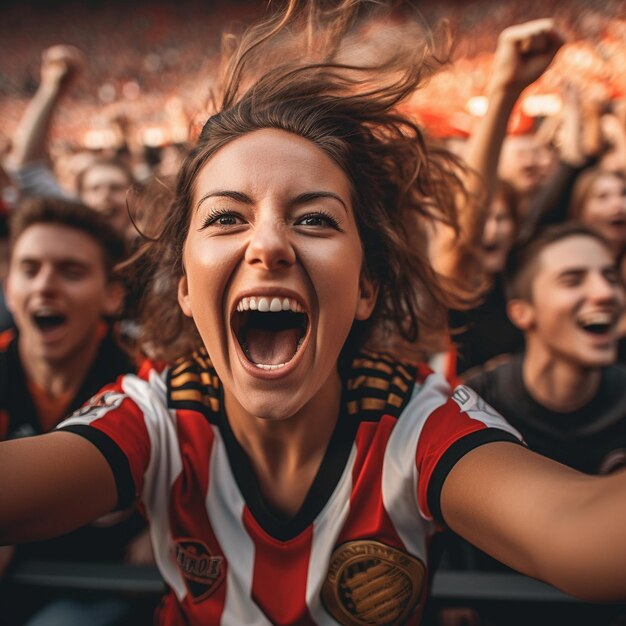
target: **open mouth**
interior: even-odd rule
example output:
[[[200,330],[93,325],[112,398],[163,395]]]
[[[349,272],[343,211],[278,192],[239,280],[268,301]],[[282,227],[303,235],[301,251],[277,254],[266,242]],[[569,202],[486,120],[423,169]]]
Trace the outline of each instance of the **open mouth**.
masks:
[[[240,300],[233,315],[231,323],[235,335],[247,360],[260,369],[271,371],[285,367],[296,355],[306,336],[309,325],[309,318],[303,307],[295,299],[286,297],[245,297]]]
[[[596,312],[579,317],[577,321],[578,326],[583,330],[594,335],[605,335],[611,332],[615,326],[616,320],[614,315],[606,312]]]
[[[38,329],[43,333],[49,333],[59,328],[65,324],[67,320],[67,316],[60,313],[42,311],[33,313],[32,318],[33,322]]]

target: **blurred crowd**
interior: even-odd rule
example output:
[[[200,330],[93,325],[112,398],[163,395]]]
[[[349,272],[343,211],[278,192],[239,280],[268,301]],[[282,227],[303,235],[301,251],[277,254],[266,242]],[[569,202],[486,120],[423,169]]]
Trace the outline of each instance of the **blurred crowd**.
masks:
[[[533,449],[588,473],[608,473],[626,464],[626,367],[626,319],[623,314],[626,273],[626,39],[626,3],[617,1],[453,2],[419,5],[429,25],[446,18],[456,43],[451,62],[406,104],[438,148],[448,148],[469,168],[457,228],[441,224],[427,234],[434,268],[464,292],[470,305],[449,311],[449,325],[421,356],[452,381],[464,380],[518,428]],[[48,430],[113,376],[137,368],[137,360],[108,352],[120,337],[130,346],[138,333],[124,307],[134,301],[111,271],[110,245],[121,245],[126,256],[137,246],[139,229],[150,233],[152,205],[166,202],[173,179],[206,114],[223,26],[258,15],[261,6],[253,2],[92,3],[14,4],[0,10],[0,85],[2,278],[7,286],[0,341],[0,438],[18,437]],[[150,563],[149,549],[141,544],[143,525],[129,513],[123,520],[110,520],[102,526],[123,528],[106,539],[122,547],[114,554],[131,562]],[[108,616],[101,604],[50,607],[41,602],[42,617],[17,611],[9,624],[51,624],[55,613],[64,624],[93,622],[90,611]],[[474,550],[457,541],[444,557],[445,566],[484,569],[498,568]],[[440,617],[448,623],[518,623],[510,616],[481,616],[469,610]],[[106,608],[113,616],[105,625],[134,615],[124,604]],[[33,405],[27,425],[11,412],[26,401]],[[0,553],[0,572],[14,561],[13,550]],[[102,559],[101,551],[80,548],[81,558]],[[84,546],[101,542],[90,535]]]

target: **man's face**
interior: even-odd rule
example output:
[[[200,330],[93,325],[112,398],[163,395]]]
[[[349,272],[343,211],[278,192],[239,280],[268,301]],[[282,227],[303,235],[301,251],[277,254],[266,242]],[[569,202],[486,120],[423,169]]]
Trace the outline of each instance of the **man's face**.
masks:
[[[534,193],[544,181],[547,173],[545,161],[537,139],[531,135],[510,136],[505,139],[502,148],[499,165],[499,176],[513,186],[517,193],[523,196]]]
[[[121,169],[113,165],[97,164],[89,167],[83,178],[80,196],[84,203],[107,216],[111,224],[122,236],[126,236],[130,226],[130,221],[127,208],[126,199],[127,193],[131,183],[126,173]]]
[[[55,224],[40,223],[28,227],[17,240],[13,248],[6,288],[7,302],[20,334],[20,341],[25,353],[52,362],[61,363],[89,345],[94,339],[103,316],[114,314],[121,303],[120,288],[108,282],[100,246],[90,236],[73,228]]]
[[[515,223],[511,214],[511,209],[507,206],[504,198],[500,195],[496,195],[492,201],[484,227],[482,241],[482,257],[484,269],[490,274],[497,274],[503,270],[508,252],[513,244],[515,236]]]
[[[538,268],[531,287],[532,299],[527,304],[527,337],[536,339],[553,355],[584,368],[608,366],[615,361],[618,336],[618,322],[624,306],[624,292],[611,254],[607,247],[593,237],[582,235],[575,235],[551,244],[541,251],[537,260]]]

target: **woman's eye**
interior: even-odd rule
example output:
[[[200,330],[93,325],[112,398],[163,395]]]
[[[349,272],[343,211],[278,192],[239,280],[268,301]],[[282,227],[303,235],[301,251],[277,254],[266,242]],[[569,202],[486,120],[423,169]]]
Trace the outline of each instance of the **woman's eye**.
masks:
[[[213,211],[204,219],[201,230],[210,226],[215,226],[225,228],[242,224],[243,220],[238,214],[227,211]]]
[[[318,212],[305,215],[299,218],[296,223],[301,226],[322,228],[323,227],[330,227],[340,231],[339,225],[336,219],[330,215]]]

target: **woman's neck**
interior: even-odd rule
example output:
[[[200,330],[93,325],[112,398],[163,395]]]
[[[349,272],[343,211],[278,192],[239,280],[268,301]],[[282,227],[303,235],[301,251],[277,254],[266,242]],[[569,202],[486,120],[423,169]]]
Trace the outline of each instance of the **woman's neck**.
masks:
[[[280,420],[269,420],[249,414],[236,399],[225,390],[225,406],[230,426],[236,439],[248,456],[266,501],[281,514],[291,516],[299,510],[318,471],[335,427],[340,411],[342,384],[338,373],[334,370],[325,383],[296,414]]]

